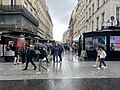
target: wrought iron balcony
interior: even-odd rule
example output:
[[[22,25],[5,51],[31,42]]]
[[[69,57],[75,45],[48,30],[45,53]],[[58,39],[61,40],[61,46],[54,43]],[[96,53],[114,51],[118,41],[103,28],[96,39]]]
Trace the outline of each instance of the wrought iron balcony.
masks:
[[[35,25],[38,26],[39,25],[39,21],[26,9],[23,5],[17,5],[13,6],[7,5],[1,5],[0,8],[0,14],[22,14],[23,15]]]
[[[37,28],[26,26],[19,25],[15,24],[0,24],[0,29],[3,30],[1,29],[6,30],[19,31],[19,30],[24,31],[31,32],[32,33],[36,33],[37,32]]]

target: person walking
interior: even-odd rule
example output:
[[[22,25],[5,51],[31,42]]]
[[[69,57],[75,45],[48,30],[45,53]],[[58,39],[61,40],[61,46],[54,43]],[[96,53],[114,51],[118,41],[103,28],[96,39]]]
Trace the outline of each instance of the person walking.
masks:
[[[42,65],[43,60],[45,56],[45,50],[43,48],[39,48],[39,71],[35,74],[41,74],[41,67],[44,69],[48,72],[49,72],[49,68],[48,70],[45,66]]]
[[[103,47],[100,47],[100,51],[101,51],[100,55],[100,59],[98,60],[100,60],[100,64],[98,68],[96,69],[100,70],[102,64],[105,66],[104,69],[108,68],[107,67],[104,61],[105,61],[106,56],[107,56],[105,51]]]
[[[21,54],[22,64],[26,63],[25,62],[26,51],[22,46],[21,50]]]
[[[27,60],[25,69],[22,69],[24,70],[22,71],[27,70],[28,64],[30,61],[31,63],[34,67],[33,71],[34,69],[35,71],[37,67],[36,66],[34,62],[33,63],[34,51],[32,46],[28,46],[27,53],[26,51],[26,56]]]
[[[20,51],[20,47],[17,47],[16,51],[15,49],[15,56],[14,61],[14,65],[19,64],[20,57],[21,53]]]
[[[59,48],[58,55],[60,59],[60,61],[59,61],[61,64],[62,60],[62,55],[63,49],[61,45],[58,45],[58,50]]]
[[[54,47],[53,47],[52,51],[53,57],[53,61],[55,64],[55,58],[57,63],[58,61],[58,54],[59,50],[57,46],[56,46]]]
[[[44,56],[46,59],[46,63],[48,66],[49,63],[48,59],[47,55],[48,57],[47,52],[45,48],[43,48],[44,52]]]
[[[38,61],[39,57],[39,50],[37,49],[39,49],[36,45],[34,48],[35,53],[34,58],[35,61]]]
[[[98,63],[100,56],[101,52],[100,48],[98,48],[96,60],[95,65],[92,66],[94,67],[98,67]]]

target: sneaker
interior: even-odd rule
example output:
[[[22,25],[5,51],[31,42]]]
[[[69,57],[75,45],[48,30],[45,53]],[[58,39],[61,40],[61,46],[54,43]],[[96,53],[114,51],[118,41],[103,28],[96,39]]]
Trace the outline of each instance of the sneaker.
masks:
[[[97,70],[100,70],[100,67],[98,67]]]
[[[49,73],[49,71],[51,70],[47,69],[47,73]]]
[[[33,70],[36,70],[37,66],[36,68],[35,66]]]
[[[62,63],[62,61],[59,61],[59,63]]]
[[[101,67],[104,68],[106,67],[102,65]]]
[[[93,65],[93,67],[97,67],[97,65]]]
[[[14,65],[17,65],[17,63],[14,63]]]
[[[41,73],[40,71],[35,74],[39,75],[41,74]]]
[[[103,68],[106,69],[107,69],[107,65],[106,67]]]
[[[28,69],[26,69],[26,68],[22,70],[24,71]]]

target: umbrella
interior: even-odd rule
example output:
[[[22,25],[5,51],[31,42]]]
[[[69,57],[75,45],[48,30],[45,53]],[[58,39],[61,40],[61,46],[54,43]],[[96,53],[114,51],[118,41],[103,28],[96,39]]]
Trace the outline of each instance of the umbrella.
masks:
[[[45,44],[41,43],[35,43],[36,46],[47,49],[47,46]]]
[[[52,44],[50,43],[46,43],[44,44],[48,47],[52,47]]]
[[[97,44],[96,45],[96,46],[101,47],[103,47],[106,51],[106,47],[105,44],[99,43]]]

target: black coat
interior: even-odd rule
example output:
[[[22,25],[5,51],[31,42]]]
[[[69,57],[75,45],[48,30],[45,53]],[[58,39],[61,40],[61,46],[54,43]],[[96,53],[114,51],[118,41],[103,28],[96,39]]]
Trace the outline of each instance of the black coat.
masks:
[[[39,59],[44,59],[44,58],[46,55],[46,51],[42,49],[40,49]]]
[[[33,49],[32,51],[29,47],[27,50],[26,56],[27,60],[32,60],[33,56],[34,58],[34,53],[35,53]]]

